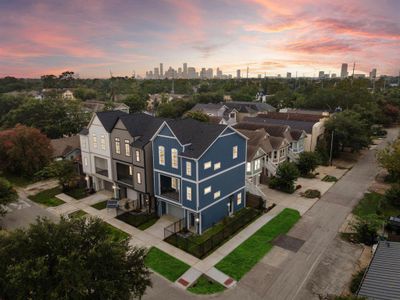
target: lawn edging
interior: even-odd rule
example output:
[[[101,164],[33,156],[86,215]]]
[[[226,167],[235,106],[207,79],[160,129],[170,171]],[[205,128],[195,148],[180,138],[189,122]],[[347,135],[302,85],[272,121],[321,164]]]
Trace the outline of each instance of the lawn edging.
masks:
[[[57,186],[57,187],[45,190],[42,191],[34,195],[32,195],[28,196],[29,199],[36,203],[42,204],[43,205],[52,207],[60,205],[66,203],[63,201],[55,196],[59,194],[63,192],[62,191],[61,187]]]
[[[300,214],[297,210],[286,208],[258,230],[218,263],[214,266],[219,270],[238,281],[258,263],[273,247],[272,241],[280,235],[287,233],[300,218]]]

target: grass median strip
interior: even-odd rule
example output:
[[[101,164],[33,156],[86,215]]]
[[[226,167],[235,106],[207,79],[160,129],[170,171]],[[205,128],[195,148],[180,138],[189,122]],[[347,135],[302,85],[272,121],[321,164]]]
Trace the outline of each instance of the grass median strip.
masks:
[[[37,203],[42,204],[46,206],[50,206],[52,207],[60,205],[64,203],[66,203],[65,202],[54,196],[61,193],[62,193],[62,191],[60,187],[56,187],[54,188],[42,191],[35,195],[27,197],[31,200]]]
[[[107,206],[107,200],[103,201],[102,201],[92,205],[90,206],[98,210],[101,210],[106,208]]]
[[[198,278],[198,279],[192,286],[186,289],[192,293],[197,294],[212,294],[219,293],[225,290],[225,287],[219,283],[212,280],[203,275]]]
[[[248,271],[250,271],[255,264],[268,253],[273,246],[271,242],[280,235],[287,233],[296,222],[300,219],[300,215],[298,211],[292,209],[286,208],[279,214],[269,222],[262,227],[217,264],[215,267],[224,273],[230,276],[236,280],[240,280]]]
[[[149,250],[146,256],[145,262],[146,266],[173,282],[174,282],[183,274],[190,268],[190,266],[157,248],[153,247]]]

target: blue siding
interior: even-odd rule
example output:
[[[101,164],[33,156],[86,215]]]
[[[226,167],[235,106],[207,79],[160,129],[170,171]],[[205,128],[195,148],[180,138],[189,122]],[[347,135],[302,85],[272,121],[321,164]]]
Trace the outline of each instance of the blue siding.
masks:
[[[182,186],[181,195],[182,205],[193,210],[197,210],[197,185],[191,182],[190,182],[183,180],[182,181]],[[191,201],[187,199],[187,194],[186,187],[191,187],[192,189],[192,199]]]
[[[185,178],[192,180],[196,180],[196,171],[197,173],[196,166],[196,161],[194,160],[189,159],[182,157],[182,177]],[[191,176],[188,176],[186,173],[186,162],[190,162],[191,164]]]
[[[199,161],[199,180],[205,178],[223,170],[243,162],[246,160],[246,140],[238,134],[234,134],[224,137],[220,137],[203,155]],[[233,159],[233,147],[238,145],[238,157],[235,159]],[[208,169],[204,170],[204,162],[212,161],[212,167]],[[221,168],[214,171],[214,164],[220,162],[221,164]]]
[[[165,126],[164,124],[164,126],[159,133],[159,135],[169,136],[173,137],[173,135],[169,128],[167,127],[169,126]]]

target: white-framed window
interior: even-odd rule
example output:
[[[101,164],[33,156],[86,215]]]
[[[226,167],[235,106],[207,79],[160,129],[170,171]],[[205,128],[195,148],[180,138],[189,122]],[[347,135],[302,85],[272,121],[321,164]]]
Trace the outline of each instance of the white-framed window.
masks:
[[[171,162],[172,168],[178,169],[176,168],[178,168],[178,153],[177,149],[173,148],[171,150]]]
[[[233,159],[236,159],[238,156],[238,146],[234,146],[233,149]]]
[[[96,150],[98,146],[97,142],[97,138],[96,134],[92,134],[92,140],[93,146]]]
[[[215,199],[219,198],[221,193],[219,192],[221,191],[218,191],[214,193],[214,199]]]
[[[121,138],[115,138],[115,150],[117,154],[121,154],[120,139]]]
[[[186,165],[186,174],[187,176],[191,176],[192,174],[192,166],[191,162],[188,162],[187,160]]]
[[[176,190],[177,190],[178,182],[179,181],[175,178],[171,178],[171,187]]]
[[[135,157],[137,162],[140,162],[140,151],[139,150],[135,150]]]
[[[133,176],[131,175],[133,175],[133,171],[132,166],[129,166],[129,175]]]
[[[261,160],[259,159],[258,158],[255,162],[255,170],[256,170],[260,169],[261,165]]]
[[[101,149],[104,150],[106,150],[105,140],[105,136],[103,135],[101,135],[100,138]]]
[[[130,141],[128,140],[124,140],[125,148],[125,155],[129,157],[130,155]]]
[[[165,150],[164,146],[160,146],[158,147],[159,157],[159,164],[161,165],[165,165]]]
[[[274,151],[273,156],[274,159],[277,159],[277,151]]]
[[[137,179],[137,183],[139,184],[143,184],[142,183],[141,173],[137,172],[136,175]]]
[[[237,194],[237,205],[240,205],[242,202],[242,193],[238,193],[240,194]]]
[[[192,200],[192,188],[190,187],[186,187],[186,196],[187,200]]]
[[[281,157],[284,156],[285,152],[285,149],[281,149],[280,151],[280,155]]]
[[[246,165],[246,170],[247,172],[251,172],[251,162],[247,162]]]
[[[210,162],[212,161],[207,161],[209,162],[205,162],[204,165],[204,169],[208,169],[211,168],[212,163]]]
[[[84,157],[84,165],[87,166],[88,166],[88,158],[86,157]]]
[[[211,192],[211,186],[207,186],[209,187],[204,188],[204,195],[205,195]]]
[[[221,168],[221,163],[219,162],[217,163],[215,163],[214,166],[214,170],[217,170]]]

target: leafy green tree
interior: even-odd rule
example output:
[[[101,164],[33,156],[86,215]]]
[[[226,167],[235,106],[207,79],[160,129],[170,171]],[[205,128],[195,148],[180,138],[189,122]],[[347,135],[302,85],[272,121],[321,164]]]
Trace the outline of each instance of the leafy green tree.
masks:
[[[43,88],[55,88],[57,85],[58,81],[57,76],[53,75],[44,75],[40,77],[43,85]]]
[[[386,201],[396,207],[400,208],[400,186],[399,184],[395,184],[391,186],[391,188],[386,191],[384,196]]]
[[[6,210],[1,206],[4,206],[8,204],[17,200],[18,198],[17,192],[15,190],[12,186],[10,182],[4,178],[0,177],[0,217],[6,215]]]
[[[137,94],[131,94],[133,95],[129,95],[123,102],[127,105],[129,106],[130,112],[130,113],[139,112],[140,112],[146,109],[147,102],[143,99]]]
[[[205,93],[201,93],[196,95],[194,100],[200,103],[218,103],[223,102],[224,98],[224,96],[222,92],[209,92]]]
[[[185,118],[189,118],[202,122],[209,122],[209,116],[206,114],[200,111],[188,111],[184,116]]]
[[[375,243],[377,239],[378,235],[378,229],[382,228],[383,222],[379,216],[375,214],[372,214],[356,218],[356,221],[350,224],[352,228],[356,233],[356,237],[359,242],[367,245],[371,245]]]
[[[147,287],[151,286],[150,273],[144,263],[144,258],[147,251],[143,248],[130,247],[127,240],[121,242],[113,241],[110,237],[108,226],[99,219],[78,218],[70,220],[63,219],[58,223],[53,223],[45,219],[40,219],[28,229],[18,229],[7,234],[0,235],[0,298],[5,299],[97,299],[132,299],[132,297],[140,297],[144,294]]]
[[[306,176],[313,172],[320,163],[320,159],[318,153],[314,152],[303,152],[299,154],[299,158],[296,164],[299,171],[302,176]]]
[[[36,174],[35,176],[48,178],[53,177],[57,179],[62,187],[64,191],[69,189],[72,183],[76,181],[78,175],[77,172],[76,167],[73,161],[67,160],[59,160],[51,163]]]
[[[24,126],[25,125],[17,125],[15,128],[2,131],[0,131],[0,168],[7,170],[12,173],[24,176],[31,176],[47,165],[51,160],[53,150],[50,144],[50,140],[37,129]]]
[[[73,93],[76,98],[83,100],[95,99],[97,97],[97,93],[95,90],[88,88],[82,87],[78,87],[80,88],[76,88]]]
[[[158,105],[157,112],[156,111],[157,116],[167,118],[179,118],[183,116],[185,112],[189,111],[194,105],[194,102],[180,99],[166,103],[162,103]]]
[[[397,140],[387,146],[382,150],[378,151],[377,156],[378,161],[380,165],[388,171],[391,178],[396,180],[400,179],[400,139],[397,139]]]
[[[294,163],[286,161],[279,165],[276,172],[276,177],[271,178],[270,182],[269,183],[269,187],[272,188],[280,190],[287,193],[293,193],[295,190],[295,181],[299,176],[300,174],[298,169]]]

